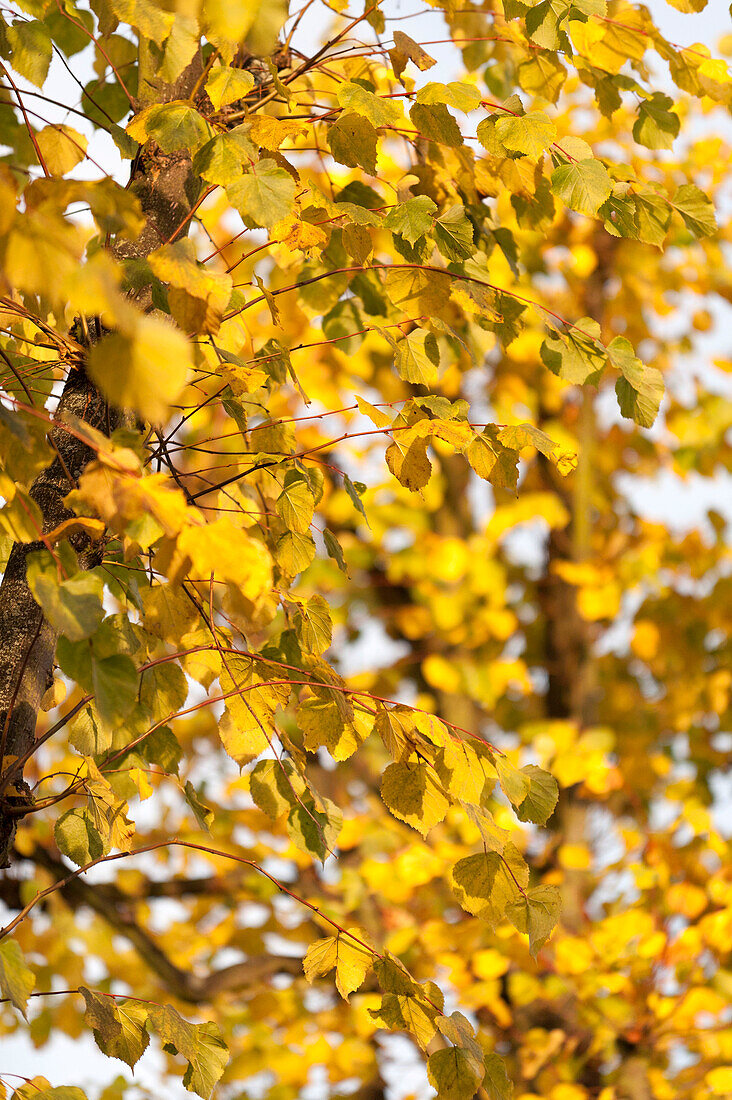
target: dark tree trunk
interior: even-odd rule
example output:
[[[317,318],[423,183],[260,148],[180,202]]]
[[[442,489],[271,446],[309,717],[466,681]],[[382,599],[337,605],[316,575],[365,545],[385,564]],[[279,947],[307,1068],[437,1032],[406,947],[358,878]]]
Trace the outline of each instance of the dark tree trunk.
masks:
[[[26,578],[27,554],[44,547],[42,542],[14,545],[0,587],[0,767],[5,770],[4,757],[22,757],[33,749],[40,701],[52,677],[57,637],[30,593]],[[62,503],[94,453],[60,424],[72,415],[108,434],[130,414],[112,409],[86,375],[83,356],[67,377],[49,437],[58,457],[35,480],[29,493],[41,510],[44,535],[73,514]],[[140,258],[188,231],[188,217],[200,193],[187,153],[163,154],[155,147],[144,147],[133,162],[131,188],[139,198],[146,223],[136,241],[120,241],[111,249],[118,258]],[[9,782],[0,781],[0,867],[8,867],[16,821],[23,807],[33,805],[30,790],[18,771]],[[162,103],[192,95],[202,69],[198,55],[176,82],[157,91],[155,100]],[[78,544],[80,568],[88,568],[98,562],[95,553]],[[150,300],[137,298],[138,305],[150,309]],[[96,333],[96,324],[85,326]]]

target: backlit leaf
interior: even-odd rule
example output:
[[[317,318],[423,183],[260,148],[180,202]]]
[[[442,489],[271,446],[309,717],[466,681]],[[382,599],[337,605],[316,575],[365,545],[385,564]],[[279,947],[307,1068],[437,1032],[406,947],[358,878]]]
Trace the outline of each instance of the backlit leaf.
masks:
[[[615,337],[608,346],[608,356],[613,366],[620,370],[622,376],[616,383],[616,392],[622,415],[631,418],[642,427],[651,427],[655,420],[664,392],[663,377],[658,369],[646,366],[636,357],[629,341],[623,337]]]
[[[471,1100],[480,1084],[482,1077],[482,1069],[471,1055],[457,1046],[432,1053],[428,1059],[427,1068],[429,1080],[442,1100]]]
[[[347,82],[339,86],[337,94],[340,106],[348,110],[353,111],[367,119],[374,127],[391,126],[396,125],[404,119],[401,104],[397,101],[383,98],[355,83]]]
[[[4,998],[8,998],[13,1005],[26,1017],[27,999],[35,986],[35,976],[25,962],[22,950],[16,941],[7,938],[0,942],[0,990]]]
[[[505,116],[497,118],[495,124],[497,138],[509,153],[525,155],[537,160],[546,151],[556,138],[556,128],[549,118],[542,112],[532,112],[521,116]]]
[[[206,91],[216,111],[221,107],[234,102],[245,97],[254,85],[254,79],[251,73],[247,71],[226,66],[212,69],[206,83]]]
[[[412,826],[424,836],[443,819],[448,807],[448,801],[437,779],[426,764],[401,762],[395,762],[388,766],[382,777],[381,786],[381,795],[391,812],[401,820]]]
[[[573,210],[586,215],[595,215],[612,191],[612,183],[606,168],[598,161],[591,158],[562,165],[552,171],[551,181],[554,194]]]
[[[451,871],[451,884],[462,907],[471,913],[487,921],[494,926],[501,920],[509,904],[519,900],[528,883],[529,872],[525,862],[513,844],[507,844],[502,854],[490,851],[468,856],[458,861]]]
[[[153,422],[162,422],[167,418],[170,404],[175,401],[188,380],[191,363],[189,345],[182,333],[163,321],[153,317],[142,317],[137,321],[133,332],[129,335],[118,332],[109,335],[91,349],[88,361],[88,369],[91,376],[115,406],[135,408],[143,417]]]
[[[561,907],[561,895],[556,886],[544,885],[528,889],[526,893],[506,906],[506,916],[520,932],[527,933],[529,937],[529,944],[532,955],[536,955],[538,951],[547,941],[558,920]]]
[[[700,238],[712,235],[717,230],[717,225],[714,207],[709,199],[700,189],[693,185],[687,184],[678,188],[672,200],[672,206],[681,216],[686,226],[695,237]]]
[[[369,119],[354,111],[344,111],[328,129],[328,140],[332,154],[339,163],[352,167],[360,166],[373,175],[376,171],[377,133]]]
[[[188,1064],[183,1080],[184,1087],[207,1100],[224,1071],[229,1055],[219,1029],[214,1023],[191,1024],[182,1018],[175,1009],[168,1005],[164,1006],[153,1005],[149,1007],[148,1016],[149,1025],[157,1033],[165,1049],[183,1056]]]
[[[148,1014],[146,1006],[138,1002],[118,1000],[100,995],[82,986],[80,990],[86,1003],[85,1021],[92,1029],[99,1049],[108,1056],[120,1059],[133,1069],[147,1048],[149,1041],[146,1025]]]
[[[259,161],[249,172],[227,186],[227,194],[232,204],[243,216],[262,226],[271,227],[291,213],[293,206],[296,187],[294,181],[287,171],[280,167],[271,158]]]
[[[359,928],[353,928],[343,933],[339,932],[336,936],[316,941],[309,946],[303,961],[305,976],[310,983],[317,977],[329,973],[335,966],[336,974],[335,980],[339,993],[347,1001],[350,994],[361,986],[367,973],[372,965],[373,953],[352,937],[355,936],[363,942],[364,935]]]

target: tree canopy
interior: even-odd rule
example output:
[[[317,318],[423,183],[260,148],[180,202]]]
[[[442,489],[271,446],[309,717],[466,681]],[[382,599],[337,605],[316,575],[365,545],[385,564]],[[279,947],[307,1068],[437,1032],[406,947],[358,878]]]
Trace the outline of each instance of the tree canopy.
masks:
[[[130,1072],[157,1050],[168,1086],[218,1100],[401,1096],[428,1085],[444,1100],[701,1100],[732,1095],[732,832],[721,814],[730,735],[732,577],[722,493],[731,468],[732,393],[714,335],[729,301],[729,152],[720,120],[732,101],[729,67],[704,45],[668,42],[646,7],[621,0],[485,0],[403,9],[383,0],[356,11],[337,0],[43,0],[18,0],[0,12],[0,521],[3,580],[0,589],[0,1020],[40,1050],[60,1032],[96,1045],[111,1061],[101,1100],[159,1095]],[[0,1063],[0,1087],[16,1100],[81,1100],[103,1083],[12,1073]],[[686,520],[683,493],[712,502]],[[680,13],[701,12],[705,0],[672,0]],[[60,79],[76,88],[74,105],[57,101]]]

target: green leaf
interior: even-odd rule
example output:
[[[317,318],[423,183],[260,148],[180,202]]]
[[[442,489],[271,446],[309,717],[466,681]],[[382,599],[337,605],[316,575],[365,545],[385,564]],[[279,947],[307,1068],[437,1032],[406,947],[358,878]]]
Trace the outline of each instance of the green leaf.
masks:
[[[478,88],[465,82],[452,82],[448,84],[429,82],[417,91],[416,101],[421,104],[451,106],[466,113],[475,109],[481,104],[481,94]]]
[[[443,104],[427,105],[419,103],[415,103],[410,110],[410,117],[417,130],[426,138],[432,141],[452,147],[460,147],[463,143],[463,138],[455,119]]]
[[[531,112],[522,116],[507,116],[497,118],[495,124],[496,136],[507,152],[527,156],[537,161],[556,138],[556,128],[544,112]]]
[[[342,825],[343,816],[339,808],[329,800],[321,797],[317,806],[312,795],[301,799],[300,804],[293,806],[288,816],[288,834],[295,844],[303,851],[324,863],[328,855],[332,852]]]
[[[616,383],[616,393],[622,415],[634,420],[641,427],[648,428],[652,426],[659,410],[664,391],[663,376],[657,368],[647,367],[636,357],[632,346],[625,337],[615,337],[608,346],[608,356],[612,365],[621,371],[622,376]]]
[[[248,136],[248,128],[241,126],[224,133],[217,135],[203,145],[194,156],[192,166],[195,172],[211,183],[226,187],[243,177],[243,168],[254,165],[258,159],[258,149]]]
[[[455,1011],[449,1016],[439,1016],[436,1021],[439,1030],[454,1046],[459,1047],[469,1053],[475,1059],[476,1065],[482,1066],[482,1049],[475,1036],[475,1031],[466,1017],[460,1011]]]
[[[508,348],[521,332],[524,323],[521,319],[527,307],[525,303],[517,300],[510,294],[498,293],[495,298],[495,307],[498,312],[498,319],[491,322],[490,326],[498,336],[504,348]]]
[[[558,800],[558,785],[556,779],[549,773],[534,765],[527,765],[521,769],[521,774],[530,780],[530,790],[517,806],[517,815],[520,821],[530,821],[536,824],[544,825],[552,815]]]
[[[149,1008],[148,1021],[160,1037],[166,1051],[182,1055],[189,1063],[183,1079],[184,1087],[207,1100],[221,1077],[228,1061],[229,1053],[217,1025],[211,1022],[192,1024],[185,1020],[170,1005],[162,1006],[154,1005]]]
[[[437,368],[439,364],[439,351],[436,338],[431,332],[421,329],[414,329],[398,342],[395,351],[395,366],[401,378],[406,381],[429,386],[437,380]]]
[[[529,873],[527,865],[513,844],[507,843],[502,854],[491,851],[476,854],[459,860],[451,871],[451,884],[462,907],[474,915],[486,920],[494,926],[502,919],[507,905],[519,899],[528,884]]]
[[[475,250],[473,226],[465,214],[465,208],[460,204],[456,204],[447,209],[435,222],[433,228],[434,239],[441,254],[446,260],[460,262],[473,254]]]
[[[638,117],[633,126],[633,136],[636,142],[650,149],[670,149],[680,130],[680,117],[670,109],[673,105],[673,99],[661,93],[655,91],[650,99],[641,101],[638,110]]]
[[[700,238],[712,235],[717,230],[717,223],[713,204],[707,196],[698,188],[690,183],[678,188],[672,201],[672,206],[681,216],[686,226],[695,237]]]
[[[288,528],[299,534],[306,534],[312,522],[315,504],[314,497],[309,483],[303,474],[296,470],[289,470],[285,477],[282,491],[275,504],[277,513]]]
[[[495,756],[495,767],[498,773],[500,785],[506,796],[513,805],[517,806],[523,801],[529,792],[531,784],[529,777],[525,775],[518,769],[504,756]]]
[[[88,704],[69,722],[69,742],[82,756],[97,756],[107,751],[112,746],[113,738],[113,732],[110,727],[100,722],[99,717],[92,704]]]
[[[612,192],[612,181],[604,165],[593,158],[561,165],[553,170],[551,177],[552,190],[567,206],[581,214],[594,216]]]
[[[427,1063],[427,1072],[430,1083],[437,1091],[439,1100],[472,1100],[483,1077],[482,1066],[476,1064],[476,1059],[468,1052],[458,1047],[454,1047],[437,1051],[430,1056]]]
[[[435,1008],[421,997],[387,992],[383,995],[380,1007],[376,1010],[368,1009],[370,1016],[380,1025],[392,1030],[407,1031],[415,1038],[422,1049],[426,1051],[436,1032],[435,1019],[437,1014]]]
[[[81,985],[79,989],[87,1005],[83,1019],[92,1030],[99,1049],[108,1056],[121,1059],[132,1069],[145,1051],[149,1043],[149,1037],[145,1026],[148,1015],[147,1008],[141,1002],[127,1001],[117,1001],[113,998],[100,995]]]
[[[552,885],[542,885],[530,889],[522,896],[506,906],[506,916],[518,931],[529,935],[529,951],[534,956],[547,941],[558,921],[561,907],[561,896],[557,887]]]
[[[591,318],[582,318],[574,326],[545,339],[540,350],[542,361],[554,374],[571,383],[597,385],[606,362],[606,351],[600,340],[600,325]]]
[[[352,482],[348,475],[344,473],[343,478],[344,488],[357,511],[361,514],[368,525],[368,521],[365,509],[361,498],[367,487],[363,482]]]
[[[71,641],[75,642],[91,636],[99,627],[105,614],[102,602],[104,587],[101,578],[94,572],[81,572],[59,583],[57,566],[49,552],[42,551],[28,555],[27,575],[28,583],[34,598],[57,633],[65,635]]]
[[[497,1054],[491,1052],[484,1057],[485,1075],[483,1081],[483,1086],[491,1100],[511,1100],[513,1086],[508,1076],[505,1064]]]
[[[401,961],[392,955],[387,954],[375,960],[374,968],[379,985],[382,990],[399,995],[412,995],[416,993],[418,988]]]
[[[300,533],[288,530],[277,541],[274,552],[276,563],[285,573],[292,577],[305,570],[313,562],[316,552],[315,542],[309,533]]]
[[[403,111],[400,101],[382,98],[364,88],[360,84],[345,82],[339,86],[337,94],[338,101],[341,107],[353,111],[367,119],[375,127],[384,126],[388,127],[397,125],[403,121]]]
[[[349,167],[361,167],[372,176],[376,173],[377,131],[367,117],[352,111],[345,111],[327,130],[328,142],[334,159],[340,163]]]
[[[433,215],[437,208],[435,202],[427,196],[420,195],[398,204],[392,208],[384,219],[384,227],[400,235],[412,245],[431,231],[433,223]]]
[[[182,749],[173,731],[168,726],[162,726],[146,736],[139,747],[139,751],[147,762],[157,765],[168,774],[177,775],[182,755]]]
[[[162,104],[153,104],[134,116],[127,126],[126,131],[131,137],[142,144],[149,139],[155,140],[162,152],[168,154],[183,150],[194,151],[212,136],[212,131],[210,126],[197,110],[184,102],[173,102]]]
[[[190,781],[186,781],[183,791],[186,802],[193,812],[200,829],[208,833],[211,833],[211,826],[214,820],[214,814],[213,810],[202,802],[194,786]]]
[[[336,985],[341,996],[347,1001],[350,994],[361,986],[373,962],[373,952],[360,944],[348,934],[350,932],[360,940],[365,941],[365,934],[358,928],[351,928],[345,933],[340,932],[335,936],[316,941],[309,946],[303,961],[304,972],[308,982],[312,983],[315,978],[329,973],[331,969],[336,968]]]
[[[54,834],[58,850],[78,866],[84,866],[106,854],[109,849],[87,810],[79,808],[73,808],[62,814],[55,824]]]
[[[427,764],[403,762],[399,761],[388,766],[383,774],[381,784],[381,795],[388,808],[396,817],[410,825],[424,836],[445,817],[449,803],[442,789]]]
[[[214,107],[217,111],[223,106],[244,98],[254,86],[254,76],[247,70],[226,66],[213,68],[206,82],[206,91]]]
[[[269,228],[289,215],[293,210],[296,187],[294,180],[286,170],[278,166],[274,160],[264,158],[249,172],[226,187],[229,200],[244,218],[250,219],[259,225]]]
[[[35,975],[26,964],[22,950],[16,941],[8,938],[0,941],[0,991],[26,1018],[27,1000],[35,985]]]
[[[274,821],[289,810],[306,789],[302,778],[295,772],[291,762],[286,760],[263,760],[256,763],[250,775],[250,793],[256,805]]]
[[[94,659],[92,666],[92,682],[96,708],[102,721],[118,727],[121,722],[134,706],[139,686],[139,676],[132,658],[120,654],[100,659]]]
[[[37,87],[42,87],[47,75],[52,56],[52,42],[49,30],[45,24],[37,20],[18,21],[6,29],[7,42],[11,49],[11,63],[14,70]]]
[[[298,636],[304,651],[320,655],[328,649],[332,640],[332,623],[329,608],[324,598],[317,593],[298,607],[298,616],[296,626]]]

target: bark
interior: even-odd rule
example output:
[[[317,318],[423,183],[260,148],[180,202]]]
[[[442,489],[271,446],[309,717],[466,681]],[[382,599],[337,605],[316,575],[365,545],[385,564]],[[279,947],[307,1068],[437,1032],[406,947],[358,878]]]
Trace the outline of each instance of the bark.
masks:
[[[2,725],[0,757],[20,757],[32,746],[41,699],[51,680],[57,637],[31,593],[26,580],[26,562],[29,554],[44,548],[43,541],[13,545],[0,588],[0,721]],[[85,466],[93,456],[92,450],[60,425],[68,416],[76,416],[97,429],[108,433],[119,423],[119,417],[89,380],[81,362],[70,370],[55,418],[60,423],[51,429],[50,438],[57,457],[35,480],[29,492],[43,515],[43,532],[47,533],[72,515],[62,499],[74,486]],[[14,836],[16,818],[12,812],[32,801],[28,786],[19,774],[9,785],[0,808],[0,866],[8,866],[10,845]],[[98,563],[98,552],[84,540],[75,542],[81,568],[89,568]]]
[[[33,747],[40,701],[52,677],[57,637],[34,600],[26,580],[26,562],[28,554],[43,547],[43,542],[13,546],[0,589],[0,765],[6,756],[22,756]],[[57,457],[35,480],[29,492],[41,510],[45,534],[71,515],[62,502],[93,455],[90,449],[61,426],[64,419],[72,414],[108,434],[128,415],[124,410],[112,410],[86,374],[82,355],[67,377],[49,437]],[[187,218],[199,195],[199,185],[191,170],[190,157],[184,152],[164,156],[156,147],[146,146],[133,162],[130,187],[139,198],[146,222],[137,240],[116,242],[111,251],[119,258],[142,258],[164,243],[188,232]],[[18,773],[0,797],[0,867],[8,867],[19,808],[33,803],[30,788]],[[159,87],[155,99],[161,103],[190,96],[202,70],[198,55],[175,83]],[[97,556],[91,548],[77,542],[81,569],[97,564]],[[97,339],[101,333],[97,323],[84,326]],[[137,297],[138,305],[149,309],[149,297]]]

